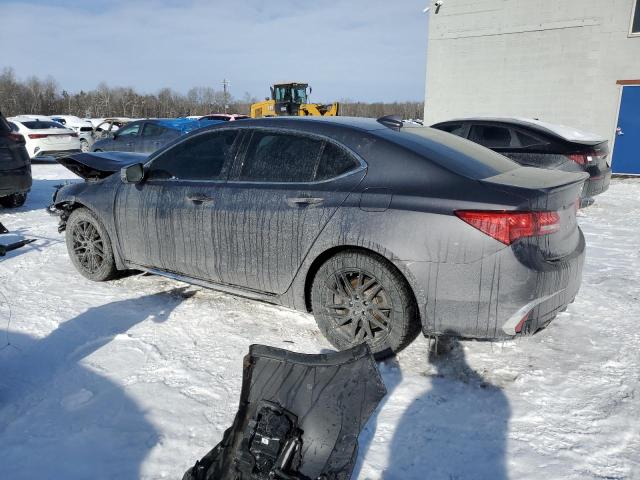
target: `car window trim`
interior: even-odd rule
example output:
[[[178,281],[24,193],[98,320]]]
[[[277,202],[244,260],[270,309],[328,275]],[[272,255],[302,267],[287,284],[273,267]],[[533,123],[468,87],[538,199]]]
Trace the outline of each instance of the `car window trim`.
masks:
[[[228,127],[230,128],[219,128],[212,130],[208,130],[184,137],[179,137],[175,142],[168,145],[156,155],[143,164],[143,170],[146,175],[153,162],[163,155],[176,148],[183,143],[189,140],[203,135],[228,131],[235,131],[237,135],[232,146],[232,154],[225,161],[221,170],[221,177],[225,177],[218,179],[184,179],[172,177],[173,178],[161,179],[162,178],[144,180],[145,183],[155,184],[160,183],[181,183],[185,182],[193,184],[194,183],[227,183],[232,168],[238,155],[244,134],[239,128]]]
[[[304,131],[273,127],[254,126],[250,127],[240,127],[244,130],[249,130],[238,155],[236,155],[235,161],[227,181],[228,184],[267,185],[313,185],[331,182],[356,173],[365,170],[368,166],[364,159],[347,147],[329,137],[314,133]],[[239,179],[240,172],[252,137],[256,131],[262,131],[303,136],[317,140],[323,141],[318,158],[319,159],[314,170],[314,178],[317,171],[321,157],[327,142],[346,152],[351,157],[355,159],[359,165],[355,168],[337,176],[322,180],[315,180],[303,182],[297,182],[253,180],[243,180]]]

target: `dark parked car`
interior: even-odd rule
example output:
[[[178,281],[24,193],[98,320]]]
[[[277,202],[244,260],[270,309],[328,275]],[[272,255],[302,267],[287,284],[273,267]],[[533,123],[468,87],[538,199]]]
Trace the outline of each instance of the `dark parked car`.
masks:
[[[421,330],[427,335],[453,334],[466,337],[503,338],[538,331],[574,298],[580,286],[585,247],[584,237],[576,221],[576,203],[587,175],[523,167],[491,150],[436,129],[404,126],[397,119],[309,118],[242,120],[195,131],[147,157],[112,153],[74,155],[58,161],[90,181],[62,187],[55,196],[51,208],[59,213],[72,263],[85,277],[99,281],[115,278],[119,269],[139,269],[313,313],[322,332],[339,350],[366,341],[379,357],[401,350]]]
[[[27,196],[32,184],[31,165],[29,156],[25,147],[25,140],[22,135],[13,131],[4,116],[0,112],[0,205],[11,208],[23,205],[26,200]]]
[[[608,189],[611,177],[608,141],[598,136],[560,125],[551,124],[533,119],[515,118],[489,118],[479,117],[453,120],[436,124],[433,127],[459,136],[480,144],[506,156],[522,165],[558,170],[589,173],[590,177],[585,183],[581,196],[581,206],[587,206],[593,203],[593,197]]]
[[[97,141],[93,145],[91,150],[95,152],[108,151],[114,151],[144,153],[151,153],[179,137],[195,129],[220,123],[222,121],[210,120],[176,119],[148,119],[130,122],[125,126],[114,132],[109,132],[108,137]]]

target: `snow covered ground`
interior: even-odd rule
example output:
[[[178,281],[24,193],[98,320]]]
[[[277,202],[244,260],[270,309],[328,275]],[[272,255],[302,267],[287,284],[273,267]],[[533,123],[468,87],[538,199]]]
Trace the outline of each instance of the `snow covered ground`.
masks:
[[[177,478],[216,443],[235,415],[241,384],[242,359],[251,343],[261,343],[309,353],[330,349],[310,316],[157,277],[136,275],[100,285],[84,279],[72,268],[56,219],[44,213],[54,185],[74,176],[58,165],[34,165],[34,189],[24,208],[0,211],[0,219],[10,230],[38,240],[0,260],[0,479]],[[507,343],[465,342],[452,345],[449,352],[429,359],[427,340],[420,338],[396,359],[379,365],[389,393],[361,436],[356,479],[529,479],[640,478],[640,181],[619,180],[579,217],[589,248],[582,289],[576,301],[541,334]]]

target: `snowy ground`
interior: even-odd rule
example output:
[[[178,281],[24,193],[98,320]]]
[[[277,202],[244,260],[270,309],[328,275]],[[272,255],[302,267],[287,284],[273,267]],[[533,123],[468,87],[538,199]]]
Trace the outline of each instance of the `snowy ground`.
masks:
[[[185,469],[217,443],[235,415],[241,384],[241,361],[251,343],[262,343],[310,353],[330,348],[309,316],[152,276],[131,276],[109,283],[93,284],[76,273],[68,259],[62,235],[57,233],[57,220],[44,213],[54,185],[74,176],[58,165],[34,165],[34,190],[25,206],[15,211],[0,210],[0,220],[12,230],[38,240],[0,260],[0,403],[0,479],[180,478]],[[544,331],[536,336],[506,343],[466,342],[430,360],[427,341],[421,338],[395,360],[380,365],[389,394],[361,436],[359,465],[353,479],[439,479],[640,478],[640,181],[619,180],[579,217],[589,245],[583,287],[575,303]]]

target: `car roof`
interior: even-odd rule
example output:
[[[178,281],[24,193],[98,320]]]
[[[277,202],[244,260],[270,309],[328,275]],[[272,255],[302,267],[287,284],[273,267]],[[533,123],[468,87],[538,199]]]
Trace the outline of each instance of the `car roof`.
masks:
[[[255,119],[244,119],[241,123],[242,126],[276,126],[298,127],[305,130],[321,125],[336,126],[341,126],[366,131],[372,131],[388,128],[372,118],[339,116],[329,117],[319,117],[307,116],[303,117],[289,116],[283,116],[281,117],[270,117]]]
[[[583,141],[592,142],[599,141],[603,142],[606,140],[601,136],[593,133],[587,132],[568,126],[541,121],[538,119],[522,117],[490,116],[476,116],[465,118],[458,118],[437,123],[468,122],[478,121],[485,122],[496,122],[510,124],[516,126],[531,128],[539,132],[553,135],[568,141]]]

